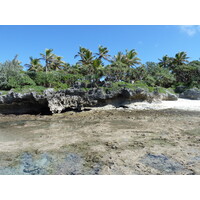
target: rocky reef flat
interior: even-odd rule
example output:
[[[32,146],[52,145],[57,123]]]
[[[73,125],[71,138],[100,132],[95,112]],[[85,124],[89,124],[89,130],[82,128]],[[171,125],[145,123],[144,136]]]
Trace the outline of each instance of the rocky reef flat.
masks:
[[[2,115],[0,118],[0,174],[22,174],[26,175],[49,174],[64,174],[68,175],[89,174],[189,174],[200,174],[200,112],[175,110],[170,109],[160,110],[132,110],[120,108],[109,110],[92,110],[85,112],[75,112],[71,111],[51,116],[49,115]]]

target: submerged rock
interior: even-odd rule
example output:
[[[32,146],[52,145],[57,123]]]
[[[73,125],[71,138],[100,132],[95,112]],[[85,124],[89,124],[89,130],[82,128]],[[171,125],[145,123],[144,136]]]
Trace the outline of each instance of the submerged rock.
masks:
[[[187,169],[180,163],[176,161],[171,158],[170,158],[165,155],[156,155],[152,154],[148,153],[150,154],[145,155],[145,157],[140,161],[146,165],[156,169],[164,174],[193,174],[193,172],[192,171]]]

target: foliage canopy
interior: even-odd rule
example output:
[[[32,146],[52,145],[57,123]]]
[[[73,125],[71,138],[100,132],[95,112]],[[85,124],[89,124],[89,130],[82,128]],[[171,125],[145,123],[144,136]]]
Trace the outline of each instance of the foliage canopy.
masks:
[[[36,58],[30,57],[30,63],[25,64],[26,70],[24,71],[16,55],[13,60],[0,63],[0,90],[10,90],[11,88],[36,87],[46,88],[51,87],[58,89],[65,89],[69,87],[73,87],[77,82],[81,83],[85,88],[89,87],[102,87],[103,83],[109,83],[115,87],[115,83],[126,83],[125,86],[136,86],[138,82],[143,83],[148,87],[155,87],[174,88],[180,85],[187,87],[195,87],[200,88],[200,61],[197,60],[189,62],[188,57],[186,52],[179,52],[173,57],[169,57],[168,55],[164,55],[157,63],[153,62],[149,62],[142,64],[135,49],[127,50],[124,52],[119,52],[115,55],[111,56],[107,47],[99,46],[98,50],[95,54],[90,50],[84,47],[80,47],[75,57],[79,59],[75,65],[71,65],[62,60],[64,58],[53,53],[53,49],[46,49],[44,53],[40,53],[40,57]]]

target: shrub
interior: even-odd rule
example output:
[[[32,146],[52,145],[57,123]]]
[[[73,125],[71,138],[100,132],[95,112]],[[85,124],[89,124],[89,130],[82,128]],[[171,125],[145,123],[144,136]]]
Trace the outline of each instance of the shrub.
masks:
[[[82,76],[79,74],[69,74],[65,72],[51,71],[53,72],[27,72],[28,75],[34,80],[37,85],[40,85],[46,87],[64,88],[69,88],[67,87],[73,86],[76,81],[81,80]]]
[[[58,91],[59,90],[64,90],[69,88],[69,86],[67,84],[58,82],[56,83],[54,83],[54,89]]]
[[[27,85],[32,86],[36,85],[35,83],[30,77],[23,73],[18,73],[14,76],[10,76],[8,79],[8,86],[11,88],[17,88],[22,87]]]
[[[149,86],[154,87],[156,86],[165,87],[167,88],[172,86],[176,80],[174,74],[172,74],[170,70],[166,68],[161,67],[161,66],[156,63],[152,62],[147,62],[145,66],[147,74],[146,75],[143,79]]]
[[[16,57],[11,61],[7,61],[4,63],[0,63],[0,89],[4,90],[8,90],[12,88],[16,88],[21,87],[25,85],[35,85],[34,81],[22,71],[22,66],[21,68],[20,63],[17,59],[17,57]]]

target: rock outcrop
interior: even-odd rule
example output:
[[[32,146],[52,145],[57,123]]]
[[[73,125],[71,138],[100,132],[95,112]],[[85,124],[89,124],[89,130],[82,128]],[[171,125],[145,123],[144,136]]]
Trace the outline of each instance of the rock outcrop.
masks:
[[[81,89],[71,89],[56,91],[52,88],[45,90],[42,94],[38,94],[35,92],[26,93],[22,94],[20,93],[16,93],[12,91],[5,95],[0,95],[0,113],[3,114],[44,114],[59,113],[64,112],[68,110],[75,110],[80,111],[86,107],[99,106],[110,104],[117,107],[120,107],[133,102],[142,101],[146,101],[150,102],[160,100],[177,100],[177,96],[173,94],[169,93],[163,94],[155,93],[150,93],[145,90],[140,88],[133,90],[127,88],[123,88],[115,91],[105,91],[101,88],[91,88],[88,92]]]
[[[199,90],[195,88],[194,89],[190,89],[186,90],[182,93],[181,93],[179,97],[182,98],[190,99],[195,100],[200,100],[200,90]]]
[[[48,102],[46,97],[45,99],[45,95],[39,95],[35,92],[26,93],[22,94],[20,93],[16,93],[11,91],[6,95],[4,95],[0,96],[0,113],[3,114],[40,114],[38,113],[48,114],[51,112],[50,111],[48,107]]]
[[[156,95],[158,100],[170,101],[174,101],[178,100],[177,94],[176,96],[175,94],[168,92],[164,93],[160,93],[154,94],[153,99],[155,99]]]
[[[48,102],[48,106],[51,112],[54,113],[60,113],[69,110],[76,110],[80,111],[85,107],[95,106],[94,105],[98,102],[94,100],[90,100],[86,92],[76,89],[68,89],[70,90],[65,90],[54,93],[54,95],[50,96],[47,98]]]

